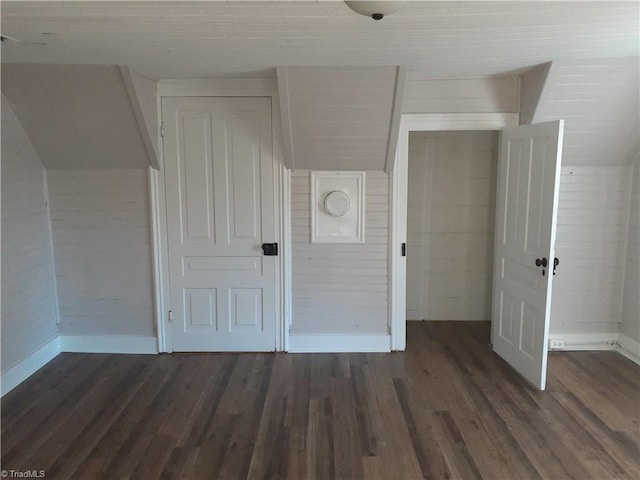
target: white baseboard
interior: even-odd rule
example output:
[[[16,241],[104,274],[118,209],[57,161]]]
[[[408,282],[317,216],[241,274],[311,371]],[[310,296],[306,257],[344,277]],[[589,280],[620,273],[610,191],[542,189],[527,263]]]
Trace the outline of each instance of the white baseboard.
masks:
[[[640,366],[640,343],[623,334],[620,333],[618,343],[618,351],[623,355],[631,360]]]
[[[549,335],[549,340],[564,340],[566,348],[554,350],[557,351],[607,351],[616,350],[618,339],[618,333],[591,333],[589,334],[555,334]]]
[[[56,337],[10,368],[1,375],[0,385],[1,383],[1,396],[3,396],[25,380],[41,368],[58,355],[61,351],[61,342],[60,337]]]
[[[126,354],[158,354],[156,337],[121,335],[64,335],[60,337],[61,339],[61,348],[63,352],[86,353],[103,353]]]
[[[640,365],[640,343],[623,334],[611,333],[597,333],[593,334],[557,334],[549,335],[550,340],[565,340],[565,348],[553,350],[556,351],[617,351],[634,362]]]
[[[354,353],[377,352],[390,352],[390,335],[386,334],[376,335],[378,334],[346,334],[342,335],[336,334],[290,334],[288,353]]]

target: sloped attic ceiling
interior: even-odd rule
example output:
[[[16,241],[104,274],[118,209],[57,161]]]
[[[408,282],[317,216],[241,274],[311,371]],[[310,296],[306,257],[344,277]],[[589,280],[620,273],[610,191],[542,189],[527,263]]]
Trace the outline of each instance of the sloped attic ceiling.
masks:
[[[639,87],[640,63],[638,57],[618,59],[608,59],[589,62],[553,62],[538,103],[531,120],[532,124],[561,118],[565,119],[562,165],[625,165],[637,161],[640,150],[640,91]]]
[[[397,145],[403,94],[407,69],[390,66],[385,67],[283,67],[277,69],[278,85],[283,131],[285,162],[290,169],[340,170],[391,170]]]
[[[42,1],[2,1],[1,32],[19,41],[3,45],[2,61],[11,63],[104,64],[127,64],[149,78],[159,79],[273,76],[275,66],[361,66],[408,65],[412,74],[442,78],[503,74],[552,60],[575,60],[639,55],[638,1],[599,1],[409,1],[398,11],[378,22],[356,13],[341,0],[303,0],[299,1]]]
[[[143,77],[132,75],[128,69],[115,66],[71,65],[2,64],[2,92],[14,111],[45,167],[50,168],[141,168],[151,165],[158,167],[157,155],[154,145],[156,141],[152,133],[156,129],[147,124],[155,121],[155,83],[151,82],[152,95],[141,95],[143,99],[153,98],[153,108],[147,108],[139,103],[136,91],[142,85],[150,87]]]

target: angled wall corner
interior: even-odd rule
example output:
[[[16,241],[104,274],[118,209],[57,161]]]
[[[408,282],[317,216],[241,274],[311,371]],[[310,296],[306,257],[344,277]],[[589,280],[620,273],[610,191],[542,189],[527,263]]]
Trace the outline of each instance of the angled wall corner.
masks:
[[[157,82],[141,75],[127,66],[119,66],[136,121],[138,125],[141,137],[148,155],[150,165],[156,169],[160,169],[160,155],[158,145],[158,131],[157,127],[158,123],[157,112]]]
[[[2,64],[2,92],[25,131],[44,166],[48,169],[84,168],[89,169],[140,169],[152,164],[147,145],[144,140],[121,70],[118,66],[88,65]]]
[[[553,62],[548,62],[536,66],[528,70],[520,75],[520,97],[519,101],[520,125],[535,123],[538,106],[542,103],[544,94],[548,86],[552,70]]]
[[[386,65],[381,67],[277,67],[277,75],[285,159],[285,164],[289,169],[390,171],[393,167],[397,144],[407,68]]]
[[[562,162],[564,166],[619,166],[628,165],[637,157],[639,149],[640,116],[639,85],[640,59],[636,57],[631,57],[573,61],[554,61],[533,117],[532,123],[561,119],[565,120]]]

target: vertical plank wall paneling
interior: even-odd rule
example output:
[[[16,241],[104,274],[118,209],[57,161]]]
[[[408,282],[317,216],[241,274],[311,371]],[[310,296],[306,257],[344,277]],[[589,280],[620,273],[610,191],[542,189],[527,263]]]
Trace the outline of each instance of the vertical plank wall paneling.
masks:
[[[556,254],[560,260],[558,275],[554,278],[550,334],[566,334],[617,333],[621,312],[621,293],[623,286],[623,268],[628,208],[631,166],[602,166],[596,167],[566,166],[562,168],[557,228]]]
[[[51,206],[52,230],[61,319],[60,331],[64,335],[127,335],[154,336],[152,290],[152,269],[147,170],[48,170],[48,181]]]
[[[384,172],[366,172],[365,244],[310,244],[310,175],[308,170],[294,170],[292,174],[292,312],[291,334],[321,334],[325,333],[388,334],[387,320],[388,312],[388,210],[389,178]]]
[[[636,342],[640,343],[640,156],[634,167],[633,182],[629,220],[625,274],[623,304],[621,328],[621,333],[625,335]]]
[[[407,320],[489,320],[491,316],[493,250],[498,133],[490,131],[453,131],[449,132],[415,132],[410,135],[408,175],[407,270]]]
[[[2,277],[1,294],[2,313],[1,326],[1,365],[4,372],[57,336],[54,272],[46,204],[44,169],[10,107],[2,97],[2,122],[1,167],[2,171],[1,198],[2,205],[1,220],[1,273]]]

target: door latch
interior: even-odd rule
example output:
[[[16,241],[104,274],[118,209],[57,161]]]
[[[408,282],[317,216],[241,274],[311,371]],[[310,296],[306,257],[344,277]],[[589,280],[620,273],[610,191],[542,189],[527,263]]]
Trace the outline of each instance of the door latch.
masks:
[[[277,256],[278,254],[278,243],[264,243],[263,245],[262,243],[263,255],[266,256]]]
[[[559,260],[556,256],[554,259],[553,266],[553,275],[556,275],[557,266],[559,265]]]
[[[548,261],[546,257],[541,258],[543,259],[537,258],[535,261],[535,265],[538,267],[542,266],[543,267],[542,272],[542,276],[545,276],[546,272],[546,268],[548,264]]]

